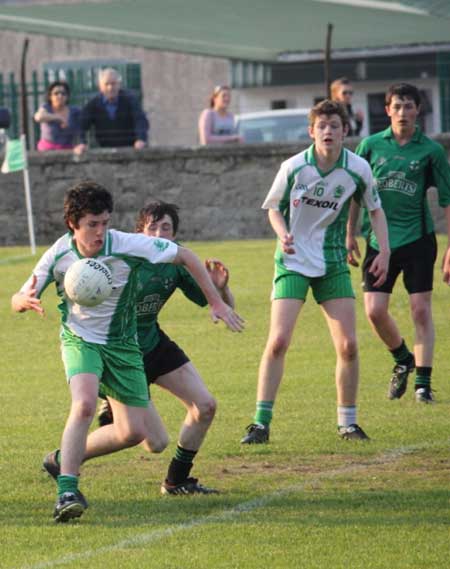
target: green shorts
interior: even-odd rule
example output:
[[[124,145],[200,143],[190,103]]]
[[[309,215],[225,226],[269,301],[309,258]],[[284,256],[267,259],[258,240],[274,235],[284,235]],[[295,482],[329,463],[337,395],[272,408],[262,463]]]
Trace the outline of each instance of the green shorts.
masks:
[[[82,338],[64,332],[61,345],[62,357],[68,381],[75,375],[82,373],[96,374],[100,381],[100,387],[99,391],[101,396],[108,396],[126,405],[137,407],[147,407],[149,400],[149,393],[143,365],[142,354],[137,344],[132,340],[105,345],[86,342]]]
[[[305,301],[306,299],[309,287],[311,287],[314,298],[319,304],[329,300],[340,298],[354,298],[355,296],[351,281],[350,272],[348,266],[341,266],[321,277],[309,277],[276,265],[272,294],[272,300],[287,298],[291,298]]]

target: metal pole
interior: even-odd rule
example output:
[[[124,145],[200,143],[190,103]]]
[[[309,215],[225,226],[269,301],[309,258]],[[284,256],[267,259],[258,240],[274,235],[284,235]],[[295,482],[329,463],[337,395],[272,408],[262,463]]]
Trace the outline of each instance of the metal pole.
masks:
[[[332,24],[328,23],[327,28],[326,45],[325,49],[324,68],[325,93],[325,98],[331,98],[330,86],[331,82],[331,41],[333,26]]]
[[[25,38],[23,45],[21,61],[20,75],[21,93],[21,106],[22,114],[21,129],[21,133],[25,135],[26,139],[26,145],[29,138],[28,115],[27,95],[26,74],[26,57],[29,44],[28,38]]]

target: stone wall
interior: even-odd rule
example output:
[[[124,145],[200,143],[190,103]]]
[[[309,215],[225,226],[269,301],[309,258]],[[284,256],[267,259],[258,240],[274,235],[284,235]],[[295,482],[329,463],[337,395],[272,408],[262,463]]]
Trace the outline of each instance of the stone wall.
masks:
[[[132,232],[137,210],[152,199],[161,199],[178,204],[181,209],[181,225],[178,236],[183,240],[218,240],[268,237],[272,235],[265,213],[259,208],[282,161],[306,147],[298,145],[247,145],[243,146],[188,148],[152,148],[139,152],[131,150],[92,150],[78,160],[69,152],[31,153],[29,158],[33,208],[37,243],[42,245],[52,243],[65,229],[62,219],[62,207],[64,194],[69,187],[83,179],[94,179],[112,191],[115,200],[114,227]],[[0,246],[28,244],[28,235],[22,172],[0,176]],[[430,191],[430,201],[439,232],[447,228],[442,212],[436,205],[436,195]],[[439,138],[450,153],[450,134]],[[348,146],[354,147],[351,140]]]

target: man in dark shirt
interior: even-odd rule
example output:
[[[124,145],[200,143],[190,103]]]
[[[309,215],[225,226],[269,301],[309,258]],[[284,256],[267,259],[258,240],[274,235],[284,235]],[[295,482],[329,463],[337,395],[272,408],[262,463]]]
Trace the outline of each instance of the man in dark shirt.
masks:
[[[146,146],[149,125],[147,118],[135,96],[131,93],[121,89],[121,77],[115,69],[107,68],[99,71],[99,93],[90,100],[82,109],[81,120],[81,143],[75,147],[74,152],[81,155],[87,148],[86,133],[93,126],[98,146],[103,147],[133,147],[140,150]]]

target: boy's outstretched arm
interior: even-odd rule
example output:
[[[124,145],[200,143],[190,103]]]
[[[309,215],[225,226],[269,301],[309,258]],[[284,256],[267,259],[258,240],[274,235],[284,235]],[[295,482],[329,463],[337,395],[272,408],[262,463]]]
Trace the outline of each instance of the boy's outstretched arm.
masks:
[[[230,330],[240,332],[244,329],[244,321],[234,310],[223,301],[203,264],[197,256],[190,250],[180,246],[177,254],[173,262],[175,264],[181,264],[191,273],[204,294],[210,306],[213,321],[223,320]]]

